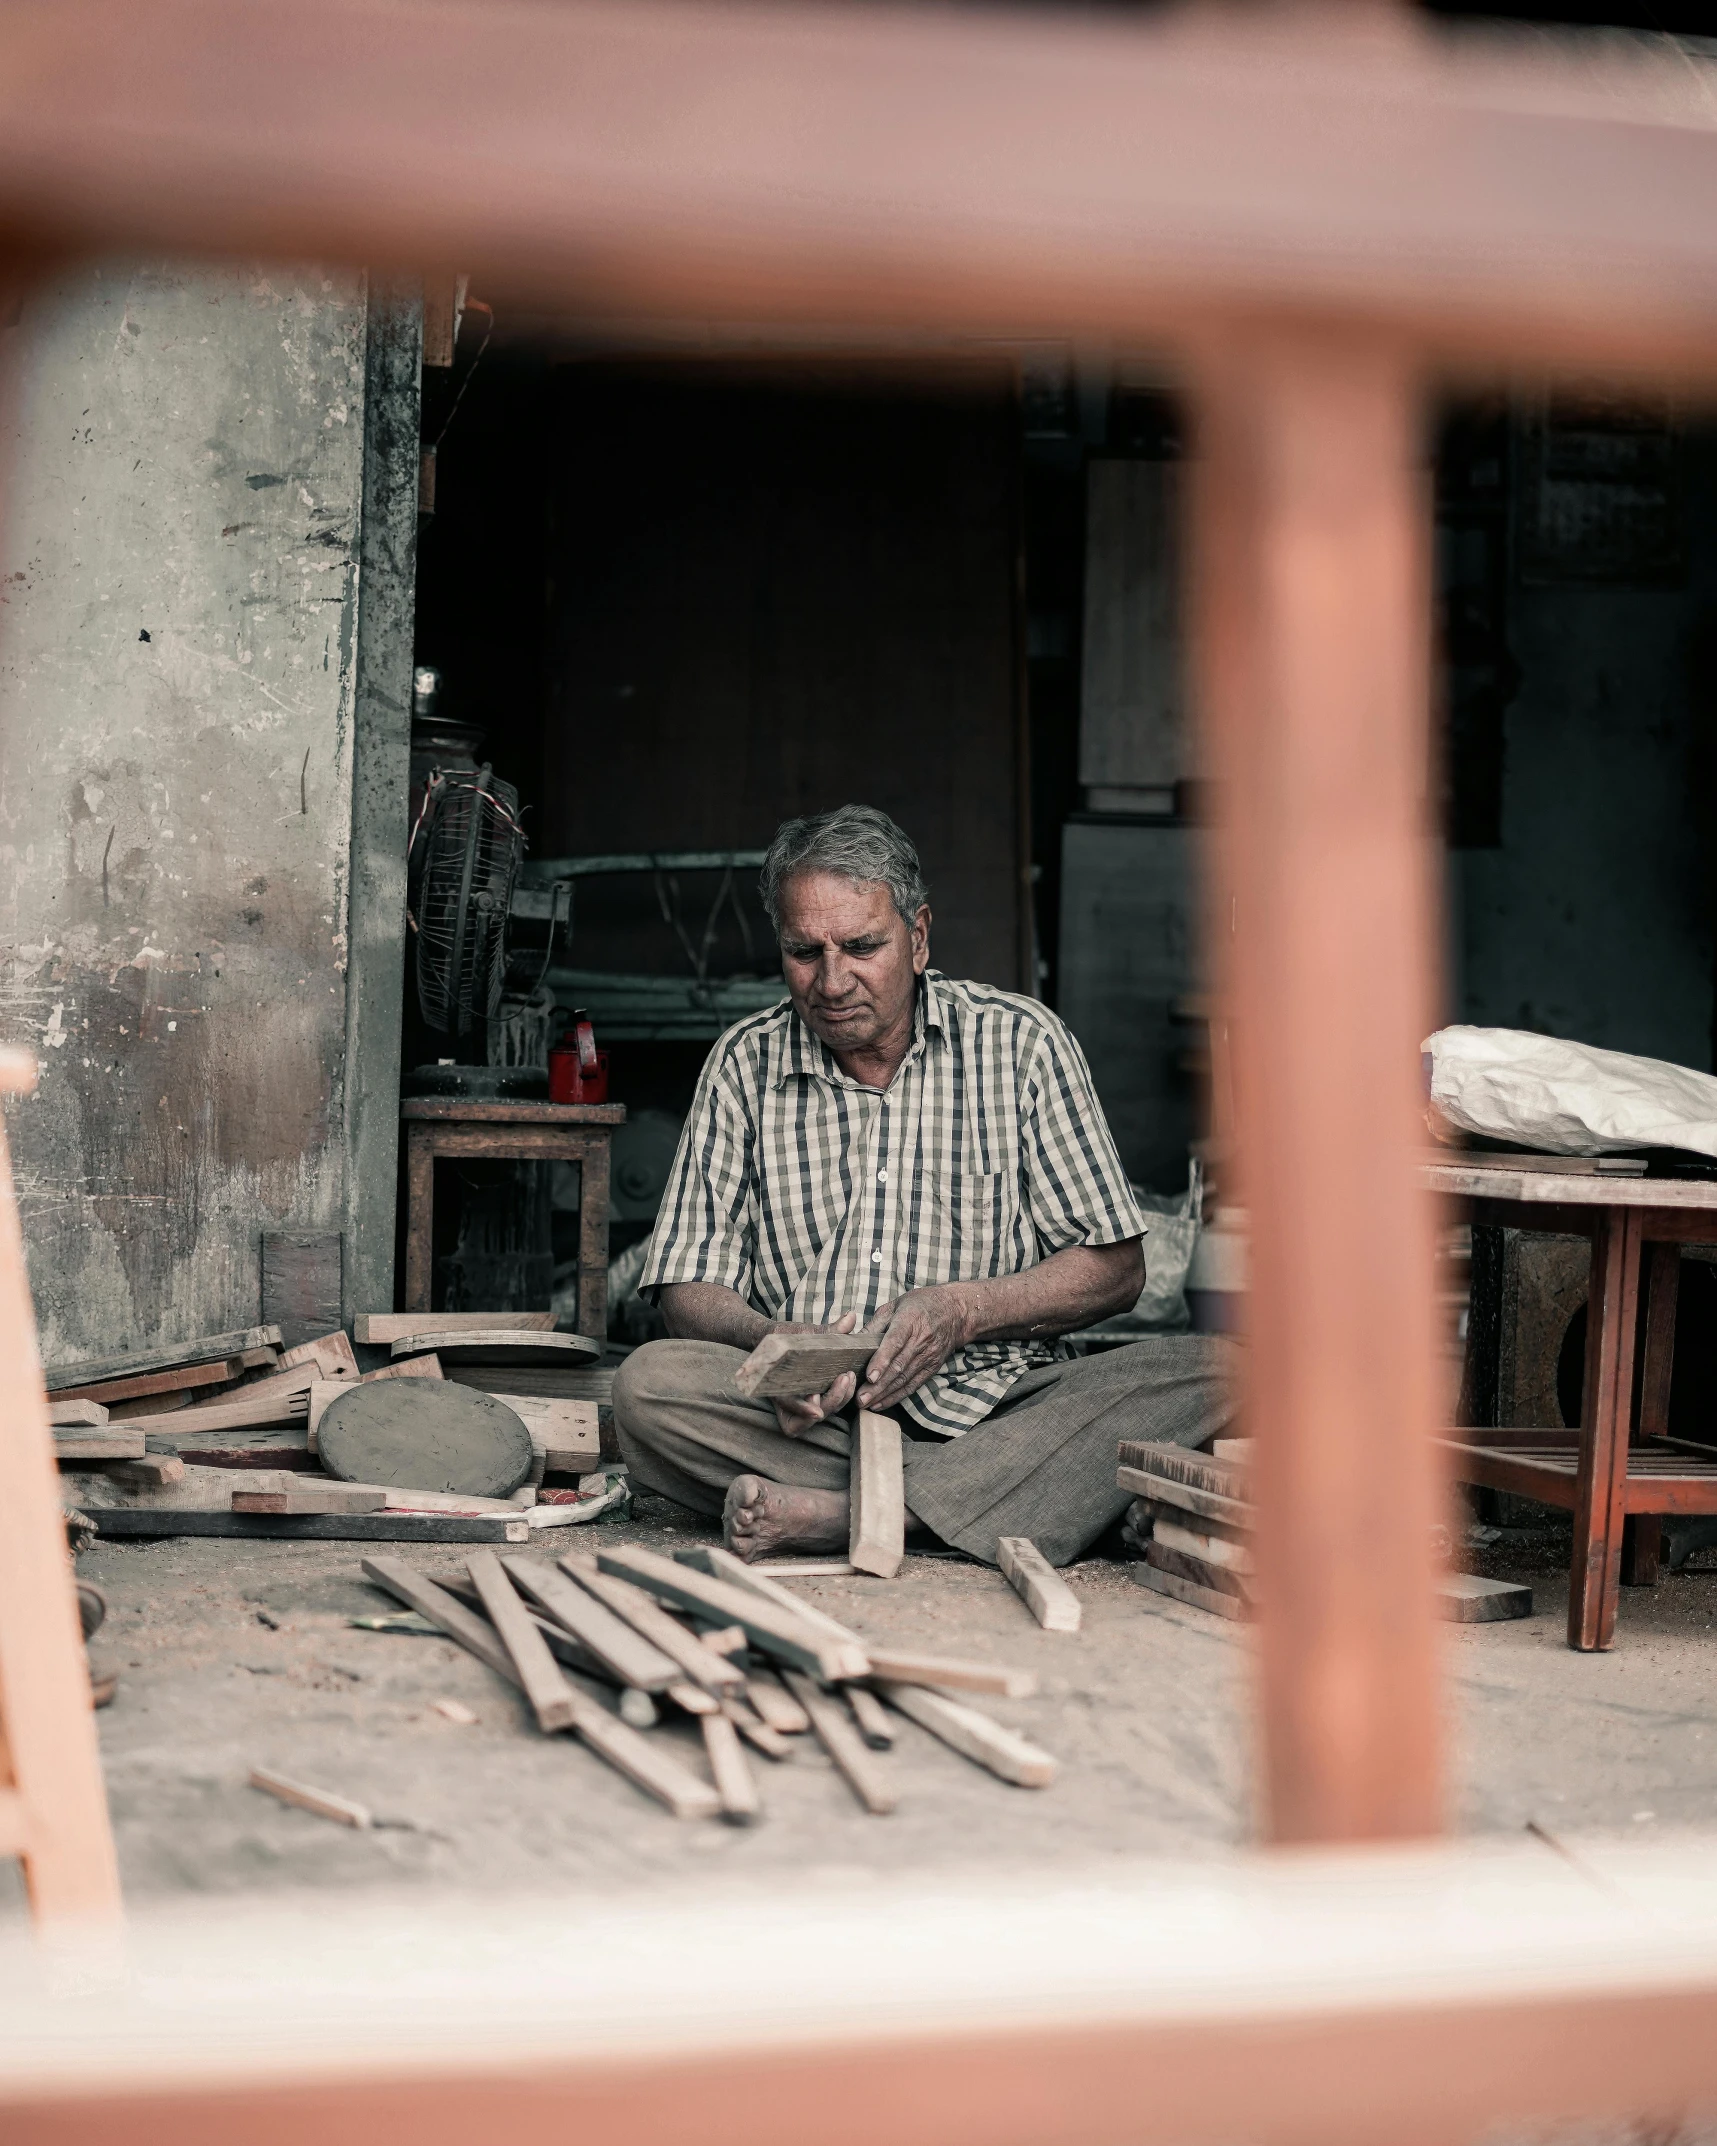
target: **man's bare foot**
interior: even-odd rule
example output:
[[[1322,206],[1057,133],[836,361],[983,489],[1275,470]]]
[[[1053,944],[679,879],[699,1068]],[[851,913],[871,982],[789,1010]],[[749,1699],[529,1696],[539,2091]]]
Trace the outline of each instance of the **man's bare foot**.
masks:
[[[746,1562],[784,1554],[822,1554],[845,1551],[849,1540],[849,1500],[846,1492],[781,1486],[752,1473],[735,1478],[726,1495],[723,1518],[724,1536],[731,1551]]]

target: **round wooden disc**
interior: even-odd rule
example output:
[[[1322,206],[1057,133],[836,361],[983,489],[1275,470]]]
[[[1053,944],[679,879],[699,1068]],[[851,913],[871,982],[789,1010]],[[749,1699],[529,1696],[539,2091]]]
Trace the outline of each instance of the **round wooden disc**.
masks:
[[[317,1428],[317,1453],[325,1470],[343,1480],[375,1485],[500,1498],[512,1495],[530,1476],[533,1454],[530,1436],[518,1415],[494,1396],[454,1384],[420,1379],[390,1379],[354,1385],[328,1405]]]

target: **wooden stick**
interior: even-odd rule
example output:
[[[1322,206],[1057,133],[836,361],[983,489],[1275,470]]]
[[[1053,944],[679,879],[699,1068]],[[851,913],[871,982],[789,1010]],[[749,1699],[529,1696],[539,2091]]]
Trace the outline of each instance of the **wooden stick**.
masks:
[[[231,1400],[166,1413],[128,1418],[128,1427],[148,1433],[157,1429],[177,1435],[298,1423],[305,1419],[308,1404],[305,1386],[283,1394],[268,1390],[252,1398],[244,1388]]]
[[[617,1547],[598,1551],[600,1569],[638,1583],[654,1593],[713,1622],[742,1624],[754,1647],[832,1682],[868,1673],[868,1659],[856,1645],[830,1641],[807,1620],[786,1614],[750,1591],[699,1574],[673,1560],[645,1550]]]
[[[759,1671],[748,1677],[744,1693],[755,1711],[770,1728],[782,1735],[796,1735],[809,1732],[810,1719],[798,1702],[767,1672]]]
[[[1005,1780],[1026,1787],[1045,1787],[1053,1781],[1059,1768],[1052,1756],[977,1710],[916,1686],[896,1684],[881,1687],[890,1704],[961,1754]]]
[[[733,1825],[755,1824],[763,1813],[757,1784],[742,1752],[735,1724],[720,1711],[700,1718],[705,1748],[724,1818]]]
[[[357,1829],[369,1829],[374,1821],[368,1806],[328,1791],[323,1791],[262,1768],[252,1767],[248,1776],[249,1785],[263,1791],[283,1803],[300,1808],[320,1817]]]
[[[894,1419],[861,1409],[857,1411],[849,1483],[850,1524],[849,1561],[857,1571],[886,1579],[896,1576],[904,1557],[905,1521],[902,1433]]]
[[[918,1654],[871,1646],[869,1650],[873,1676],[894,1682],[939,1689],[971,1691],[1018,1699],[1034,1696],[1038,1681],[1035,1673],[954,1658]]]
[[[572,1726],[575,1713],[573,1694],[535,1624],[493,1551],[479,1551],[467,1560],[467,1570],[496,1631],[513,1662],[517,1677],[541,1729],[550,1734]]]
[[[723,1703],[721,1710],[733,1724],[737,1733],[772,1762],[785,1761],[793,1756],[794,1747],[781,1733],[758,1718],[739,1701],[730,1700]]]
[[[1043,1630],[1070,1633],[1080,1629],[1082,1605],[1029,1538],[999,1538],[998,1555],[1003,1575],[1027,1604]]]
[[[830,1637],[833,1641],[865,1651],[865,1643],[859,1635],[756,1568],[719,1545],[704,1544],[677,1554],[676,1561],[715,1578],[747,1589]]]
[[[842,1688],[857,1728],[865,1743],[872,1749],[889,1749],[895,1742],[894,1728],[885,1709],[871,1690],[860,1684],[848,1684]]]
[[[559,1560],[562,1568],[588,1592],[668,1657],[689,1680],[716,1698],[744,1685],[744,1673],[734,1664],[703,1647],[696,1637],[672,1617],[644,1590],[599,1571],[596,1557],[583,1553],[568,1553]]]
[[[899,1796],[866,1749],[845,1710],[819,1688],[814,1679],[797,1670],[785,1670],[783,1679],[806,1711],[815,1734],[857,1798],[871,1815],[888,1815],[896,1808]]]
[[[645,1692],[665,1690],[681,1678],[680,1664],[612,1610],[556,1569],[524,1555],[509,1555],[501,1561],[508,1576],[552,1617],[609,1667],[622,1682]]]
[[[734,1388],[750,1399],[795,1398],[826,1392],[844,1372],[863,1372],[880,1344],[880,1335],[826,1333],[768,1334],[733,1373]]]

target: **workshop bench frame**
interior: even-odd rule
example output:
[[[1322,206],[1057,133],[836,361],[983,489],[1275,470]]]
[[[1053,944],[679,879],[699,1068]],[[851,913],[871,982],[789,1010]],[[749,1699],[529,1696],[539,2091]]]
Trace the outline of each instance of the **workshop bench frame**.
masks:
[[[1568,1610],[1568,1644],[1580,1652],[1612,1646],[1622,1583],[1656,1584],[1663,1516],[1717,1513],[1717,1452],[1668,1438],[1668,1419],[1681,1246],[1717,1242],[1717,1180],[1521,1171],[1469,1162],[1434,1163],[1422,1169],[1426,1188],[1458,1199],[1470,1220],[1537,1233],[1586,1237],[1593,1248],[1579,1432],[1465,1427],[1443,1440],[1456,1480],[1537,1500],[1572,1512],[1574,1535]]]

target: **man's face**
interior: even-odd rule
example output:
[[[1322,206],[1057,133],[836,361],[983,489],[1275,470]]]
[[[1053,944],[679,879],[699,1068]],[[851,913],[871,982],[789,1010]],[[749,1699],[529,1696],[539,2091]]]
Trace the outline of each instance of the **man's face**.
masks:
[[[927,966],[930,911],[923,907],[910,930],[900,917],[886,886],[808,870],[791,876],[782,891],[780,937],[784,976],[795,1008],[817,1036],[836,1052],[863,1050],[893,1033],[910,1015],[916,977]]]

